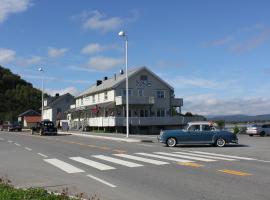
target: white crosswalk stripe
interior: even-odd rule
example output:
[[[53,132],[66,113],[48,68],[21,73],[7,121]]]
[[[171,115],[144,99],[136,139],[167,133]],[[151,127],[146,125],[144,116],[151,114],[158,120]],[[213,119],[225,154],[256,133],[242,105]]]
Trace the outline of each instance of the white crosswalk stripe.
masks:
[[[213,159],[218,160],[233,161],[235,161],[235,159],[229,158],[220,157],[207,155],[196,154],[194,153],[180,152],[172,152],[175,153],[185,155],[195,156],[200,157]]]
[[[169,164],[168,162],[165,162],[157,160],[145,158],[137,156],[130,155],[126,154],[115,154],[113,155],[118,156],[120,157],[134,160],[143,162],[152,164],[156,165],[160,165]]]
[[[107,156],[101,155],[95,155],[91,156],[102,160],[103,160],[114,163],[125,166],[130,167],[139,167],[143,166],[143,165],[132,162],[126,161],[119,159]]]
[[[253,158],[252,158],[237,156],[227,155],[221,154],[211,153],[199,151],[189,151],[192,152],[201,154],[212,155],[222,157],[232,158],[236,159],[247,160],[257,160]]]
[[[54,159],[56,158],[52,159],[44,159],[45,162],[49,163],[58,168],[68,173],[77,173],[84,172],[84,170],[78,168],[72,165],[58,159]]]
[[[107,165],[94,161],[81,157],[70,157],[70,159],[84,164],[100,170],[110,170],[115,169],[115,168],[108,165]]]
[[[163,159],[172,161],[181,162],[192,162],[194,161],[182,159],[169,157],[158,155],[146,153],[136,153],[134,154],[141,155],[151,157]]]
[[[196,157],[194,156],[182,155],[170,153],[159,152],[155,152],[153,153],[167,156],[179,157],[181,158],[194,160],[207,162],[211,162],[216,161],[216,160],[205,158]]]

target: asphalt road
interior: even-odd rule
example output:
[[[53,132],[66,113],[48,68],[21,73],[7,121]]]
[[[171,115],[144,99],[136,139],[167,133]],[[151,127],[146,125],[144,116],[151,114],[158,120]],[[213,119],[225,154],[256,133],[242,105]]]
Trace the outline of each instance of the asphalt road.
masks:
[[[54,136],[33,136],[28,133],[10,133],[0,132],[0,176],[9,178],[15,186],[22,187],[43,187],[52,191],[60,191],[67,188],[72,195],[83,192],[89,197],[96,195],[102,200],[145,200],[222,200],[270,200],[270,137],[257,137],[239,136],[240,145],[232,145],[222,148],[206,146],[184,146],[169,148],[157,143],[129,143],[68,135]]]

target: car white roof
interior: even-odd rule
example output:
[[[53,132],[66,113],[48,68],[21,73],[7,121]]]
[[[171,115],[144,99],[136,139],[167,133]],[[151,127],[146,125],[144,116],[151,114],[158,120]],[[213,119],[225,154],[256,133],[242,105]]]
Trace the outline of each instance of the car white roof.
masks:
[[[210,125],[215,124],[213,122],[205,121],[194,121],[192,122],[187,123],[190,125]]]

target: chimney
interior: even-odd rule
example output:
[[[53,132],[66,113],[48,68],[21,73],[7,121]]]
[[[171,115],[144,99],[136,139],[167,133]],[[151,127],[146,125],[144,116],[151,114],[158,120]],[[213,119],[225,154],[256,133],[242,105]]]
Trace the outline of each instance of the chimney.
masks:
[[[116,74],[114,74],[114,79],[116,82]]]
[[[59,97],[59,93],[57,93],[56,92],[55,97]]]
[[[104,78],[104,81],[109,79],[108,78],[106,75]]]
[[[124,70],[122,68],[120,71],[121,76],[122,75],[124,74]]]
[[[97,80],[96,82],[96,86],[98,86],[102,84],[102,80]]]

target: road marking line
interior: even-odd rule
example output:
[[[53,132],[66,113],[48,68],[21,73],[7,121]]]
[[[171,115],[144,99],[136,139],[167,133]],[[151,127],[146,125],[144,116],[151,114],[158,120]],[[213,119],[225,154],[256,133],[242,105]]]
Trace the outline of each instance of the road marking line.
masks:
[[[194,161],[182,159],[175,158],[169,157],[158,155],[146,153],[134,153],[136,154],[146,156],[158,158],[172,161],[181,162],[194,162]]]
[[[179,165],[184,166],[188,166],[196,168],[202,167],[205,166],[197,163],[189,163],[191,162],[185,163],[186,162],[182,163],[176,163]]]
[[[103,160],[114,163],[121,165],[123,165],[129,167],[139,167],[143,166],[143,165],[127,161],[121,160],[122,159],[113,158],[108,156],[100,155],[93,155],[95,156],[91,156],[102,160]]]
[[[97,162],[81,157],[70,157],[70,159],[84,164],[100,170],[108,170],[115,169],[115,168],[108,165],[107,165]]]
[[[119,149],[115,149],[111,151],[121,154],[124,153],[126,153],[126,151],[124,150]]]
[[[32,149],[28,147],[25,147],[26,150],[31,151],[32,151]]]
[[[234,161],[235,161],[235,159],[229,158],[225,158],[214,156],[204,155],[192,153],[180,152],[172,152],[174,153],[186,155],[197,156],[199,157],[210,158],[218,160]]]
[[[204,158],[197,157],[185,155],[182,155],[170,153],[159,152],[155,152],[153,153],[163,155],[177,157],[188,159],[201,161],[208,162],[212,162],[216,161],[216,160]]]
[[[270,161],[264,160],[255,160],[261,162],[270,163]]]
[[[76,167],[65,162],[58,159],[54,159],[56,158],[52,159],[44,159],[44,161],[49,163],[62,170],[68,173],[76,173],[85,172],[85,171]]]
[[[99,147],[99,149],[104,150],[110,150],[110,148],[106,147]]]
[[[117,186],[110,183],[101,179],[89,174],[88,173],[87,177],[91,178],[104,184],[108,186],[113,188],[117,187]]]
[[[211,153],[199,151],[191,151],[191,152],[203,154],[210,155],[218,156],[223,157],[233,158],[237,159],[248,160],[255,160],[257,159],[244,157],[238,156],[227,155],[221,154]]]
[[[132,159],[134,160],[143,162],[152,164],[156,165],[160,165],[169,164],[168,162],[165,162],[152,159],[145,158],[131,155],[123,154],[115,154],[113,155],[125,158]]]
[[[145,144],[139,144],[137,145],[148,147],[153,147],[153,145]]]
[[[239,171],[231,170],[224,169],[222,170],[218,170],[219,172],[223,172],[223,173],[235,175],[242,176],[248,176],[252,175],[252,174]]]
[[[14,141],[8,140],[9,143],[12,143]]]
[[[45,158],[49,157],[48,156],[44,154],[40,153],[36,153],[39,155]]]
[[[14,143],[15,145],[20,147],[21,145],[17,143]]]

